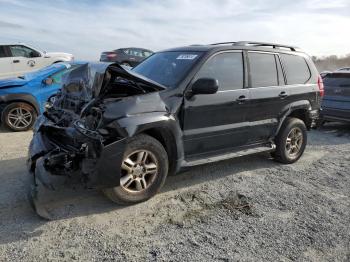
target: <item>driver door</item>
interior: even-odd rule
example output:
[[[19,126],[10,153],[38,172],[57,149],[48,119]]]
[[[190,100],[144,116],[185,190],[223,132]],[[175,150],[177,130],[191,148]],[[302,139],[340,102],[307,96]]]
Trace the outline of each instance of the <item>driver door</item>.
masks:
[[[12,61],[11,61],[14,74],[17,76],[22,76],[27,73],[33,71],[37,70],[41,68],[41,60],[40,62],[41,55],[40,53],[28,47],[21,45],[11,45],[9,47],[11,55]]]
[[[218,80],[219,84],[219,88],[217,93],[208,95],[196,95],[185,98],[184,105],[184,141],[185,155],[186,159],[194,157],[201,157],[201,155],[213,155],[228,151],[246,144],[247,138],[246,134],[248,126],[246,120],[246,116],[249,109],[249,105],[248,101],[250,97],[249,89],[244,89],[244,77],[243,54],[241,51],[236,52],[232,51],[217,54],[208,59],[198,72],[192,83],[201,78],[213,78]]]

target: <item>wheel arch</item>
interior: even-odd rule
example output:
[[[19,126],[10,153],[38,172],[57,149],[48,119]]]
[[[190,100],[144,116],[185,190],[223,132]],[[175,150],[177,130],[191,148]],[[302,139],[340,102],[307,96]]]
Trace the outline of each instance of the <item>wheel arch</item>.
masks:
[[[33,107],[38,115],[39,115],[41,111],[38,103],[34,97],[32,95],[28,94],[9,94],[1,97],[1,102],[7,106],[8,105],[12,103],[20,102],[22,103],[26,103]]]
[[[176,146],[175,145],[177,144],[174,135],[169,129],[164,127],[159,127],[161,128],[150,128],[145,130],[144,129],[142,133],[146,134],[154,138],[160,142],[163,146],[167,153],[169,162],[169,174],[174,174],[177,170],[177,164],[176,166],[178,155],[178,151]]]
[[[184,156],[183,145],[181,137],[182,137],[182,132],[178,122],[176,120],[173,115],[165,115],[164,112],[157,112],[144,115],[139,115],[132,117],[126,117],[122,119],[117,120],[119,133],[120,133],[125,137],[133,137],[141,133],[146,134],[158,140],[162,144],[166,151],[168,155],[169,163],[169,173],[171,174],[177,172],[180,168],[180,164]]]
[[[275,133],[275,135],[277,135],[282,126],[283,122],[285,121],[287,117],[294,117],[299,119],[303,121],[308,129],[310,129],[312,125],[312,120],[310,117],[310,112],[312,108],[310,101],[306,100],[302,100],[297,102],[292,103],[285,107],[282,111],[281,117],[279,119],[279,123]]]

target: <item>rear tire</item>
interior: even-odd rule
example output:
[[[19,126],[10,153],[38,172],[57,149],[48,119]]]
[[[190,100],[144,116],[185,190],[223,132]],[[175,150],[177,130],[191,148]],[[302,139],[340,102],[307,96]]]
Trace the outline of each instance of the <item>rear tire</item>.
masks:
[[[152,137],[142,134],[132,138],[128,143],[124,155],[121,173],[120,185],[116,187],[103,190],[104,194],[111,200],[116,203],[124,205],[137,203],[145,201],[154,196],[161,188],[165,182],[168,171],[168,157],[164,148],[160,142]]]
[[[276,151],[272,155],[276,160],[282,163],[286,164],[290,164],[296,162],[302,155],[305,149],[307,142],[307,129],[304,122],[297,118],[288,117],[284,122],[275,140],[276,146]]]
[[[2,113],[2,123],[9,129],[16,132],[21,131],[26,131],[30,129],[31,129],[34,124],[37,117],[37,114],[35,109],[29,104],[22,102],[14,102],[12,103],[11,103],[5,107]]]

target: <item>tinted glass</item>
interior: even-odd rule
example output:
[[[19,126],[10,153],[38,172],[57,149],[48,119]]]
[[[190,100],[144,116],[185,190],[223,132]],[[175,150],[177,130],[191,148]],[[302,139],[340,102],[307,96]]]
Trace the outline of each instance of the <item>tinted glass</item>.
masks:
[[[31,58],[41,56],[36,51],[27,47],[18,45],[19,46],[10,46],[10,49],[13,57],[22,57]]]
[[[0,46],[0,58],[4,57],[8,57],[7,53],[5,51],[5,47],[4,46]]]
[[[132,55],[135,56],[142,57],[142,51],[138,49],[133,49],[132,51]]]
[[[238,52],[236,53],[224,53],[216,55],[208,60],[202,67],[196,76],[196,79],[203,78],[213,78],[218,80],[219,84],[219,90],[230,90],[239,89],[243,88],[243,64],[242,53]]]
[[[124,49],[123,52],[128,55],[130,55],[131,51],[130,53],[130,49]]]
[[[51,76],[52,80],[53,78],[53,83],[56,84],[61,84],[62,82],[62,76],[66,73],[71,71],[80,65],[73,65],[68,68],[66,68],[52,75]]]
[[[276,64],[275,60],[275,56],[273,54],[257,53],[248,53],[250,71],[251,83],[251,87],[257,87],[278,86],[278,77]]]
[[[330,74],[326,76],[323,80],[325,87],[326,88],[330,88],[335,87],[340,88],[338,87],[345,88],[350,88],[350,73],[348,74]]]
[[[310,79],[311,75],[309,68],[304,58],[300,56],[293,55],[281,54],[281,58],[284,66],[285,72],[286,72],[287,84],[304,84]]]
[[[152,52],[147,51],[143,51],[143,56],[146,57],[150,56],[152,53]]]
[[[199,59],[202,54],[201,52],[163,52],[159,53],[156,53],[145,60],[137,66],[131,70],[142,75],[167,87],[175,87],[186,75],[190,71],[193,66]]]

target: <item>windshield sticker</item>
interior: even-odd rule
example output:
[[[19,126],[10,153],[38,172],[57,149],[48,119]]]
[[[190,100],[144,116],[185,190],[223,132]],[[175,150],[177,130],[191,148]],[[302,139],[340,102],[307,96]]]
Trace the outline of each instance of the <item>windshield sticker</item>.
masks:
[[[181,60],[191,60],[195,59],[198,55],[190,54],[183,54],[179,55],[176,59]]]

